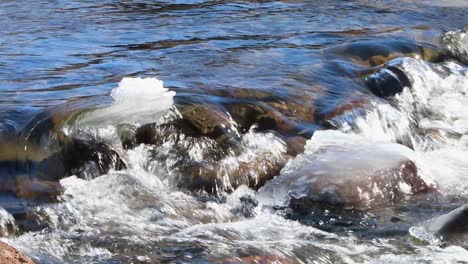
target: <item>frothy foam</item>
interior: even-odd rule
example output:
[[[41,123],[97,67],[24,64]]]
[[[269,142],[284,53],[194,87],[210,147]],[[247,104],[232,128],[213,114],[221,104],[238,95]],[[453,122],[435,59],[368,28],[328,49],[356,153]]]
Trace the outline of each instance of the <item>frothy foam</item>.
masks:
[[[125,78],[119,83],[118,87],[112,90],[111,95],[115,102],[111,106],[97,110],[87,114],[82,118],[81,123],[87,126],[96,126],[115,125],[125,123],[148,123],[158,121],[163,115],[173,104],[173,99],[175,92],[169,90],[163,86],[163,81],[153,78]]]

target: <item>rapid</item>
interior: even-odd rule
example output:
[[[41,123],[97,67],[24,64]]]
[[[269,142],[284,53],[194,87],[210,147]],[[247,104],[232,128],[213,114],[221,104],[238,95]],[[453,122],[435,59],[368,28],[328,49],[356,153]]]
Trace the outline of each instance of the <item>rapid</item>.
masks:
[[[446,242],[431,231],[440,217],[468,203],[468,27],[468,6],[462,1],[255,1],[55,1],[5,1],[0,4],[0,138],[0,239],[29,256],[37,263],[465,263],[468,259],[468,232]]]

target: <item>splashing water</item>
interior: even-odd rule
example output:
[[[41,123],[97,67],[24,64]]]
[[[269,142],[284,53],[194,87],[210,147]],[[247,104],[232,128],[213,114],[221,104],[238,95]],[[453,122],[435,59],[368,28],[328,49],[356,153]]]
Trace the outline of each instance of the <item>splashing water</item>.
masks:
[[[111,92],[112,104],[82,114],[76,123],[64,128],[69,135],[86,132],[113,145],[126,162],[127,168],[87,180],[73,176],[60,180],[64,190],[57,203],[38,204],[32,211],[46,228],[13,236],[19,230],[12,215],[0,207],[0,230],[9,230],[2,239],[31,256],[39,263],[201,263],[231,260],[276,259],[280,263],[341,263],[462,262],[468,259],[467,250],[456,246],[442,247],[412,226],[438,215],[467,200],[468,192],[468,115],[467,106],[468,70],[463,63],[467,56],[467,30],[448,32],[441,41],[445,48],[458,62],[431,63],[416,59],[403,58],[400,65],[413,84],[391,100],[372,98],[368,104],[345,113],[329,121],[339,130],[317,131],[307,142],[304,153],[290,159],[278,175],[258,191],[233,181],[231,176],[239,167],[246,168],[239,174],[258,181],[259,176],[252,163],[261,168],[285,159],[288,154],[284,138],[271,131],[258,132],[254,127],[239,137],[239,148],[208,164],[217,169],[222,183],[214,196],[203,191],[190,192],[177,186],[179,164],[203,162],[216,145],[215,140],[182,138],[178,141],[170,140],[159,146],[141,145],[129,150],[122,147],[118,137],[119,124],[134,126],[149,123],[162,123],[178,115],[174,100],[182,87],[198,88],[213,85],[214,90],[228,83],[228,90],[252,86],[261,91],[268,91],[274,87],[286,87],[268,101],[302,89],[316,97],[314,88],[322,92],[331,86],[354,87],[347,75],[362,67],[335,57],[329,65],[325,63],[319,50],[369,38],[396,38],[402,35],[418,42],[430,39],[422,29],[409,30],[406,23],[417,17],[420,29],[433,22],[433,10],[415,11],[402,3],[451,7],[463,5],[453,1],[420,2],[399,1],[403,6],[365,1],[348,2],[339,8],[340,16],[309,15],[311,10],[329,11],[327,5],[310,3],[310,7],[291,2],[235,3],[196,1],[179,1],[166,6],[161,3],[117,3],[103,4],[105,10],[92,6],[93,17],[81,22],[100,21],[107,14],[117,14],[113,26],[125,32],[150,28],[150,33],[115,37],[101,44],[95,54],[91,43],[86,44],[93,53],[76,55],[76,47],[68,41],[57,42],[64,47],[70,46],[74,64],[64,66],[59,59],[46,71],[51,85],[64,74],[73,82],[77,76],[88,76],[87,86],[77,89],[81,96],[92,94],[94,87],[115,82],[125,76],[136,76],[141,67],[146,67],[145,76],[157,74],[169,83],[170,91],[159,78],[124,78]],[[418,174],[426,184],[437,184],[441,193],[413,198],[411,186],[402,181],[388,186],[367,185],[369,178],[391,168],[398,168],[409,159],[416,164]],[[320,194],[320,190],[310,190],[310,186],[317,183],[310,175],[331,176],[321,189],[326,200],[342,204],[343,198],[336,189],[346,187],[354,194],[359,186],[359,199],[364,201],[363,211],[355,210],[357,206],[336,212],[321,204],[303,211],[289,208],[291,200]],[[42,62],[34,61],[35,51],[25,48],[23,54],[9,54],[13,57],[22,56],[13,80],[2,83],[10,89],[5,97],[8,103],[34,102],[35,106],[47,103],[29,99],[35,95],[30,90],[11,94],[28,75],[27,88],[42,90],[41,78],[19,67]],[[353,19],[357,29],[337,20],[352,17],[356,3],[365,11]],[[223,16],[214,30],[204,24],[217,14]],[[294,20],[271,7],[275,4],[298,16]],[[142,22],[136,27],[126,24],[125,20],[142,16]],[[402,197],[394,203],[380,203],[388,194]],[[455,19],[466,16],[455,9],[443,9],[444,14],[454,14]],[[228,27],[233,15],[243,16],[233,28]],[[55,100],[59,101],[70,96],[65,87]],[[141,65],[130,65],[127,61],[142,59]],[[157,21],[150,19],[153,14],[161,14],[162,19]],[[36,43],[35,47],[42,50],[48,43]],[[310,28],[310,21],[319,21],[318,27]],[[189,27],[204,23],[203,30]],[[113,62],[101,61],[103,56],[109,56]],[[369,12],[369,7],[376,7],[379,12]],[[109,27],[101,27],[98,32],[107,32]],[[82,57],[90,58],[83,67]],[[15,39],[7,39],[12,43],[23,43]],[[267,18],[257,13],[270,12]],[[1,60],[0,68],[10,62]],[[293,109],[289,114],[294,116],[299,110]],[[166,34],[174,39],[161,39]],[[175,26],[167,26],[169,18]],[[276,28],[272,20],[282,25]],[[398,193],[386,193],[390,188]]]

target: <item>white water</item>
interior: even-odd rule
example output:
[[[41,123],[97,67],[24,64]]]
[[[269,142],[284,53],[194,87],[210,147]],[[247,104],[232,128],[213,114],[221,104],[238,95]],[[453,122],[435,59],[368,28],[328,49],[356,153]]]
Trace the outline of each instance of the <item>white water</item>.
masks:
[[[99,126],[116,125],[126,123],[141,123],[141,124],[158,121],[162,116],[172,105],[175,92],[169,90],[163,86],[163,81],[153,78],[124,78],[115,89],[111,93],[111,97],[115,100],[111,106],[94,111],[81,119],[80,123],[89,126]]]
[[[416,247],[413,253],[400,252],[386,239],[360,241],[352,234],[339,236],[284,218],[282,213],[272,210],[268,205],[285,203],[291,189],[298,195],[309,195],[300,176],[287,185],[278,180],[270,182],[270,186],[276,184],[276,190],[256,192],[243,186],[220,200],[201,201],[198,197],[180,190],[167,180],[172,172],[168,169],[174,160],[151,161],[151,170],[147,167],[150,148],[141,146],[124,154],[130,169],[122,172],[112,172],[89,181],[71,177],[61,180],[65,192],[60,203],[41,206],[36,209],[47,216],[50,228],[7,240],[9,243],[43,263],[58,263],[69,262],[80,263],[113,261],[130,262],[122,256],[133,255],[140,261],[158,261],[167,249],[185,246],[190,249],[178,254],[187,262],[202,248],[208,259],[232,256],[233,252],[240,254],[266,254],[287,258],[299,257],[303,261],[359,263],[444,262],[468,260],[468,251],[455,246],[442,249],[433,245]],[[468,177],[465,172],[468,167],[468,149],[467,134],[468,113],[463,106],[467,104],[468,74],[466,68],[454,63],[446,63],[441,66],[433,65],[414,59],[407,59],[403,65],[413,82],[413,89],[407,89],[395,99],[394,105],[377,100],[362,111],[356,111],[335,119],[334,123],[339,126],[341,131],[324,131],[316,133],[307,143],[306,152],[289,162],[279,176],[301,175],[317,168],[317,160],[323,165],[318,172],[336,175],[337,179],[351,177],[350,171],[343,172],[348,168],[365,176],[374,171],[394,166],[407,159],[414,160],[425,180],[435,180],[444,195],[468,196]],[[174,94],[163,87],[161,82],[155,79],[124,79],[112,94],[116,102],[111,106],[97,111],[81,120],[81,124],[98,126],[100,137],[115,138],[113,125],[120,122],[141,123],[163,117],[171,107]],[[228,157],[220,162],[227,169],[260,156],[279,158],[285,151],[284,143],[272,134],[258,134],[251,132],[243,136],[243,148],[239,155]],[[253,217],[247,217],[238,212],[244,207],[241,197],[256,197],[263,203],[253,209]],[[198,160],[205,145],[198,145],[201,150],[194,149],[190,156]],[[158,151],[170,151],[171,145],[163,146]],[[398,142],[411,146],[413,150],[396,143]]]
[[[462,30],[454,31],[450,31],[445,34],[442,39],[442,42],[447,50],[455,56],[466,61],[467,59],[468,61],[468,26],[467,26]],[[468,6],[468,2],[465,1],[465,2]]]

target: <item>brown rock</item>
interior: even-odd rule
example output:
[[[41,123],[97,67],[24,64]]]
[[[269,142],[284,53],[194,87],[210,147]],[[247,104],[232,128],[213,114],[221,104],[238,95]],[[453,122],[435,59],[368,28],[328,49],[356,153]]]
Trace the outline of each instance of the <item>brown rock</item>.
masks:
[[[178,108],[184,120],[186,120],[193,126],[203,135],[217,134],[218,132],[215,130],[227,130],[232,129],[233,124],[230,118],[227,114],[216,107],[212,105],[194,104],[196,105],[192,105],[180,106]]]
[[[63,189],[59,182],[53,181],[48,181],[36,179],[32,179],[26,176],[18,176],[16,180],[16,186],[14,191],[17,197],[27,199],[43,199],[53,201],[59,196]]]
[[[298,137],[293,137],[285,139],[285,141],[287,145],[287,154],[288,154],[294,157],[304,152],[305,146],[307,140],[303,137],[296,136]]]
[[[2,242],[0,242],[0,263],[5,264],[34,264],[34,262],[27,256],[23,254],[14,248]]]
[[[229,167],[221,165],[215,165],[204,163],[196,164],[188,168],[188,175],[184,176],[180,183],[181,186],[187,188],[195,190],[201,189],[210,192],[215,192],[218,190],[233,190],[242,185],[246,185],[252,188],[258,188],[264,185],[266,181],[270,180],[279,173],[291,156],[287,155],[283,155],[281,158],[267,157],[257,157],[247,162],[240,162],[236,167]]]

